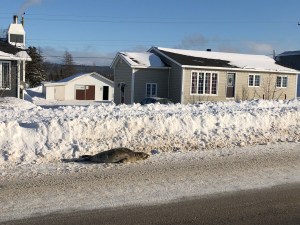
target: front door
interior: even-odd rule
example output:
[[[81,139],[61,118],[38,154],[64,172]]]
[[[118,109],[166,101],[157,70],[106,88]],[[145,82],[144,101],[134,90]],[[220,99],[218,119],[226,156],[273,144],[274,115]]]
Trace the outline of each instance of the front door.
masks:
[[[227,76],[227,85],[226,98],[234,98],[235,96],[235,75],[237,74],[233,73],[228,73]]]

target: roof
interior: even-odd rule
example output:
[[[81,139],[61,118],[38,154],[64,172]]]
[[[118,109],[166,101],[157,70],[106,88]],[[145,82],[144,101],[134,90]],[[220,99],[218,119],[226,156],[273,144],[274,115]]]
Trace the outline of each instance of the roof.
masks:
[[[119,52],[115,58],[111,66],[112,67],[114,67],[119,58],[122,58],[130,67],[135,68],[152,68],[161,69],[170,68],[166,66],[158,56],[150,52]]]
[[[81,78],[88,76],[94,76],[98,77],[102,79],[107,83],[113,85],[114,82],[107,78],[95,72],[91,72],[93,73],[80,73],[70,76],[58,81],[54,82],[50,82],[44,83],[44,86],[57,86],[64,85],[70,82],[70,81],[74,81]]]
[[[30,57],[24,49],[18,48],[4,41],[1,41],[0,39],[0,59],[11,60],[25,60],[30,61],[31,59]]]
[[[238,69],[256,71],[272,72],[295,73],[300,73],[296,70],[292,69],[282,66],[278,65],[274,59],[270,57],[263,55],[254,55],[246,54],[230,53],[220,52],[202,51],[190,50],[176,49],[156,47],[152,47],[149,51],[153,50],[162,54],[169,58],[179,65],[183,67],[204,67],[221,68]]]
[[[278,57],[283,56],[300,56],[300,50],[296,51],[286,51],[276,56],[280,56]]]

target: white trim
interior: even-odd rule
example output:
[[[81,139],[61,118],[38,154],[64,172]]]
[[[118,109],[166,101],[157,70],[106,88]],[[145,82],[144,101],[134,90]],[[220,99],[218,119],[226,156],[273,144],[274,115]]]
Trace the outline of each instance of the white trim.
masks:
[[[146,83],[146,86],[145,97],[152,97],[157,97],[158,88],[158,84],[156,83]],[[152,85],[155,85],[156,87],[156,88],[155,91],[156,89],[155,96],[152,95],[152,94]],[[150,95],[148,96],[147,93],[147,86],[150,85],[151,85],[150,91]]]
[[[184,82],[185,81],[184,77],[185,79],[184,75],[184,71],[182,68],[181,81],[181,90],[180,103],[183,104],[184,98]]]
[[[134,96],[135,82],[135,72],[136,72],[134,68],[132,71],[131,86],[131,104],[135,103],[134,102]]]
[[[261,85],[262,79],[261,81],[262,76],[259,74],[250,74],[249,72],[248,77],[248,87],[251,88],[260,87]],[[252,75],[253,77],[253,84],[251,87],[249,84],[249,76]],[[256,86],[255,83],[255,77],[258,76],[259,76],[259,86]]]
[[[219,78],[220,80],[219,72],[215,71],[202,71],[192,70],[190,76],[191,76],[190,91],[190,96],[219,96],[218,92],[219,90]],[[216,74],[217,76],[216,93],[217,94],[205,94],[207,93],[199,94],[198,91],[198,84],[199,86],[198,79],[199,73],[203,73],[205,77],[207,73],[211,74]],[[192,93],[192,75],[193,73],[197,73],[197,78],[196,93]],[[210,79],[210,85],[212,91],[212,79]],[[203,92],[205,92],[205,86],[204,84],[203,87]],[[205,84],[205,80],[204,83]]]
[[[289,82],[288,76],[286,75],[277,75],[276,78],[276,82],[275,80],[276,84],[275,82],[276,88],[285,89],[288,87],[288,80]],[[281,78],[286,77],[287,79],[286,85],[287,85],[286,87],[284,87],[282,86],[283,82],[283,79]],[[277,86],[277,78],[280,77],[281,79],[280,86]]]
[[[240,68],[221,67],[213,67],[199,66],[195,66],[183,65],[180,67],[187,69],[198,69],[211,70],[232,71],[249,72],[253,72],[260,73],[258,72],[268,73],[272,72],[273,73],[287,74],[296,75],[297,73],[297,71],[295,72],[284,71],[270,70],[256,69]]]
[[[0,90],[11,90],[12,81],[11,66],[11,61],[0,61],[0,78],[1,78],[0,82],[1,82],[0,86]],[[8,63],[9,65],[9,87],[5,88],[6,87],[2,87],[2,64],[4,63]]]
[[[295,98],[299,96],[297,96],[298,92],[298,86],[300,74],[298,74],[296,78],[296,82],[294,83],[296,83],[295,94]]]

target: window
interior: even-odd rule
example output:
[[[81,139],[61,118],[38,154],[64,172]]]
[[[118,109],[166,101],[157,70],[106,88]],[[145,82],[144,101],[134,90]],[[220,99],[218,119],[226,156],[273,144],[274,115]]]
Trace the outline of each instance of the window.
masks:
[[[0,88],[3,89],[10,89],[10,82],[11,84],[10,79],[11,81],[10,72],[10,62],[0,62]]]
[[[260,85],[260,75],[249,75],[248,85],[254,87],[259,87]]]
[[[147,83],[146,86],[146,97],[157,97],[157,84],[155,83]]]
[[[23,35],[11,34],[10,35],[10,42],[20,43],[24,43],[24,36]]]
[[[191,94],[208,95],[217,95],[218,75],[217,73],[211,72],[192,72],[191,79]]]
[[[287,87],[287,76],[277,76],[276,83],[276,87],[285,88]]]

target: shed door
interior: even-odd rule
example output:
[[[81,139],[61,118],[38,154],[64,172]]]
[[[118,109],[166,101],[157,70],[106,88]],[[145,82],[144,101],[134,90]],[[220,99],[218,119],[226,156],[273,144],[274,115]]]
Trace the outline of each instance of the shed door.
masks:
[[[228,73],[227,76],[227,86],[226,97],[229,98],[234,98],[235,94],[235,73]]]
[[[76,85],[76,100],[95,100],[95,86],[91,85]]]

